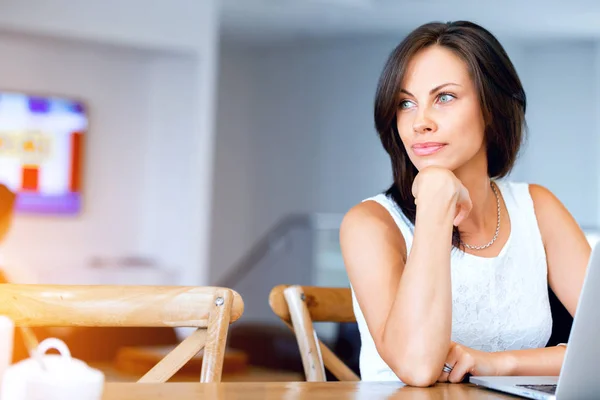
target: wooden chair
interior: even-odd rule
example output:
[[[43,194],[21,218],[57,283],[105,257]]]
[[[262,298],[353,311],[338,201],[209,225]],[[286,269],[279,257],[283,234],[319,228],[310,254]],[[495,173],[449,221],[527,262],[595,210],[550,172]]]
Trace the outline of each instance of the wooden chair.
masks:
[[[230,289],[214,287],[76,285],[64,285],[2,284],[0,288],[0,314],[12,318],[16,326],[43,327],[72,327],[77,326],[100,327],[194,327],[198,329],[185,339],[142,377],[138,382],[162,383],[167,381],[199,351],[204,350],[200,382],[219,382],[221,378],[224,354],[229,324],[239,319],[243,312],[243,302],[239,294]]]
[[[351,292],[349,288],[329,288],[308,286],[286,285],[279,285],[272,289],[269,296],[269,303],[272,310],[295,334],[300,350],[303,365],[307,381],[318,382],[326,382],[325,367],[340,381],[360,381],[359,377],[324,344],[319,340],[313,327],[313,322],[356,322],[353,310]]]

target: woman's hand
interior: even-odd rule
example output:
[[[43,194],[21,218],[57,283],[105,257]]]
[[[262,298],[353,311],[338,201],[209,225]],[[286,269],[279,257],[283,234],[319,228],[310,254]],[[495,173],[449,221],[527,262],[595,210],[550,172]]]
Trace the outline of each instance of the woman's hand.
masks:
[[[442,199],[446,196],[450,196],[455,200],[456,212],[453,223],[457,227],[469,214],[472,208],[472,202],[468,191],[462,183],[455,175],[452,171],[444,168],[431,166],[423,169],[417,175],[413,183],[412,191],[417,207],[420,203]]]
[[[485,352],[472,349],[453,342],[452,341],[450,348],[445,364],[449,365],[452,369],[451,373],[446,372],[442,372],[437,382],[444,382],[459,383],[467,379],[468,375],[481,376],[498,376],[509,375],[509,358],[501,352]]]

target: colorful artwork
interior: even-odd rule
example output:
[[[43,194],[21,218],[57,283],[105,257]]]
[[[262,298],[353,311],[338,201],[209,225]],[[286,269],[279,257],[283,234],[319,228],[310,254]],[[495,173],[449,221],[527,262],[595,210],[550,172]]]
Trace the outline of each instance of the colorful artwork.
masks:
[[[15,213],[71,215],[78,214],[81,209],[82,197],[82,161],[84,136],[88,128],[88,117],[84,106],[79,102],[67,99],[54,97],[37,97],[19,93],[0,92],[0,182],[17,194],[15,205]]]

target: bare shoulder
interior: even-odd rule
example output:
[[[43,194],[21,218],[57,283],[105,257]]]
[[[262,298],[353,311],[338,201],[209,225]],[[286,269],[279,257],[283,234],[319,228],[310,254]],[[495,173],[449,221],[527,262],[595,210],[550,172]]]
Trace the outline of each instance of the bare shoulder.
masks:
[[[560,209],[564,209],[563,205],[560,201],[550,190],[543,186],[538,184],[529,184],[529,192],[533,201],[536,211],[540,210],[540,213],[544,213],[549,211]]]
[[[342,221],[340,228],[340,241],[343,255],[346,260],[346,265],[350,268],[355,265],[363,265],[363,261],[367,256],[373,260],[382,257],[389,251],[400,254],[405,260],[406,247],[403,235],[390,214],[382,205],[374,201],[369,200],[356,205],[347,212]]]
[[[533,203],[538,224],[544,238],[558,229],[562,229],[566,228],[575,229],[576,222],[561,201],[547,188],[538,184],[529,184],[529,190]]]
[[[586,253],[589,246],[584,233],[575,219],[561,201],[550,190],[543,186],[536,184],[529,184],[529,190],[534,206],[536,217],[543,241],[549,253],[571,251],[577,249]],[[570,246],[569,250],[564,248],[567,242]]]
[[[368,231],[385,229],[398,230],[396,225],[392,217],[386,209],[382,205],[377,202],[372,200],[368,200],[360,203],[350,209],[343,218],[341,226],[341,231],[347,234],[352,232],[369,230]]]
[[[345,241],[352,241],[356,239],[367,238],[373,235],[389,235],[393,238],[400,239],[404,242],[403,237],[399,229],[394,220],[387,210],[380,204],[374,201],[369,200],[356,205],[347,212],[342,221],[340,228],[340,240]]]

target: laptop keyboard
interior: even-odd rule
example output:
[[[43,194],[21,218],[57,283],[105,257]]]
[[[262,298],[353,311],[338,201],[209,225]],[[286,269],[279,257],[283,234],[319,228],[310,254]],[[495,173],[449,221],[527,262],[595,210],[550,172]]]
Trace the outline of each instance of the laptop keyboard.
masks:
[[[516,386],[534,390],[543,392],[549,394],[555,394],[557,386],[556,384],[540,384],[538,385],[516,385]]]

